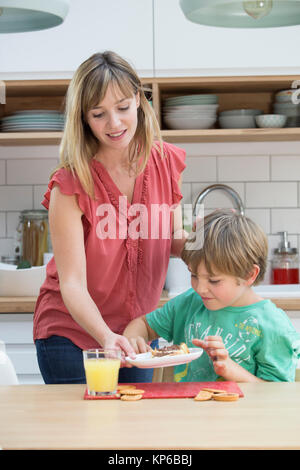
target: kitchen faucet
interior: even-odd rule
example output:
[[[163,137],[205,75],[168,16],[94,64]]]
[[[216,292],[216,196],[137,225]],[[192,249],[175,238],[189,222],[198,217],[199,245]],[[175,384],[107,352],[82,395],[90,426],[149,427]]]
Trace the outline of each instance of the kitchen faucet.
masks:
[[[193,216],[196,216],[196,212],[197,206],[198,205],[202,204],[206,196],[211,192],[216,190],[220,190],[225,192],[229,194],[235,203],[240,214],[244,216],[244,207],[241,199],[237,192],[232,188],[229,186],[222,184],[214,184],[212,185],[207,187],[199,193],[195,201],[193,208]]]

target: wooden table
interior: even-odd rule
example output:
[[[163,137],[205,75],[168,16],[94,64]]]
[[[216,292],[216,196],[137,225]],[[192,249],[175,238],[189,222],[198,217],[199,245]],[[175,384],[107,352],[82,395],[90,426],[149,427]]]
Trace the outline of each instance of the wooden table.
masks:
[[[0,447],[6,449],[157,449],[300,449],[300,382],[294,383],[274,383],[240,384],[245,396],[236,402],[196,402],[192,399],[146,399],[136,402],[124,402],[120,400],[91,401],[83,400],[85,385],[25,385],[0,387]]]

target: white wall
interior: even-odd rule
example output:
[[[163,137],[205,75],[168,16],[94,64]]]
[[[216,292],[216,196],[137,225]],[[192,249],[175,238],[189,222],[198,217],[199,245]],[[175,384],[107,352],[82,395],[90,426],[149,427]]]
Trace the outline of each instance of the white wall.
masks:
[[[41,31],[0,35],[0,79],[29,78],[70,78],[79,64],[93,53],[107,49],[114,50],[129,60],[142,76],[204,75],[251,74],[300,74],[300,56],[298,48],[300,33],[300,26],[262,29],[230,29],[198,25],[186,20],[179,6],[179,0],[70,0],[70,10],[64,23],[52,29]]]

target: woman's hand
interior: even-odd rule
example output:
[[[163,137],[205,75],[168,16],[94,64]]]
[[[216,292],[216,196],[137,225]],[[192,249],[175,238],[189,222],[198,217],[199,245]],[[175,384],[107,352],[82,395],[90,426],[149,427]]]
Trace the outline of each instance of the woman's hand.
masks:
[[[195,346],[203,348],[211,359],[213,364],[214,369],[217,375],[219,375],[223,377],[229,373],[230,375],[230,368],[233,361],[230,359],[229,354],[224,345],[222,338],[219,336],[207,336],[204,341],[196,339],[192,341]]]
[[[128,338],[130,343],[134,350],[136,354],[147,353],[145,352],[151,351],[151,348],[147,343],[143,337],[139,336],[138,337],[130,338]]]
[[[131,367],[131,365],[127,364],[124,357],[128,356],[133,359],[135,359],[136,355],[134,349],[126,337],[124,336],[113,333],[112,333],[108,335],[107,335],[103,343],[103,349],[120,349],[122,352],[121,366],[124,366]]]

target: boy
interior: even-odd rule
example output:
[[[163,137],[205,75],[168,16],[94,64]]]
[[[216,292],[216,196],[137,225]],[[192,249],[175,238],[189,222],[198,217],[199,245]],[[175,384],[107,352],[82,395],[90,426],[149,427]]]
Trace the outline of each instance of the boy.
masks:
[[[190,363],[176,366],[174,372],[174,381],[205,381],[228,380],[239,382],[278,381],[295,381],[295,371],[300,354],[300,338],[284,311],[278,308],[268,299],[264,299],[257,295],[252,287],[263,279],[266,268],[268,246],[266,236],[258,226],[248,218],[231,211],[218,210],[208,215],[187,240],[182,256],[190,271],[192,288],[167,302],[163,307],[130,322],[123,333],[129,340],[137,353],[146,352],[149,348],[146,343],[161,336],[175,345],[184,342],[190,347],[196,346],[204,349],[202,356]]]

